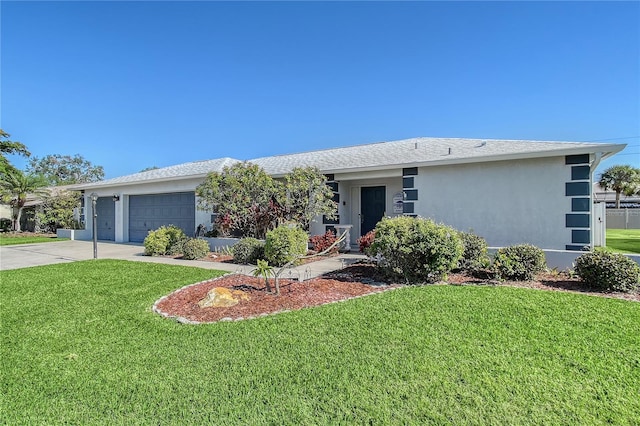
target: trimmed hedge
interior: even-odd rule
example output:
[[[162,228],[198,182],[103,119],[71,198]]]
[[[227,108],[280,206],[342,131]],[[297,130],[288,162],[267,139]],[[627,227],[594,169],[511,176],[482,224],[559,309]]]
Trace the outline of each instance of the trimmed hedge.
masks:
[[[194,238],[190,238],[182,244],[182,250],[183,258],[189,260],[194,260],[206,257],[210,251],[208,242],[206,240]]]
[[[601,290],[629,292],[636,291],[640,286],[640,266],[635,262],[622,254],[599,251],[593,252],[586,253],[577,258],[575,262],[575,270],[579,277],[589,286],[594,289]]]
[[[463,232],[459,232],[459,235],[462,241],[464,249],[463,254],[458,263],[458,269],[473,272],[489,265],[488,247],[485,239],[472,233]]]
[[[171,242],[167,251],[168,256],[169,255],[176,255],[183,254],[184,252],[184,247],[187,242],[191,239],[185,235],[182,236],[178,237],[175,241]],[[171,241],[171,236],[170,239]]]
[[[446,278],[447,273],[456,267],[463,252],[463,245],[457,231],[452,228],[442,224],[437,224],[429,219],[401,216],[392,218],[384,218],[376,225],[374,241],[367,250],[368,254],[379,257],[379,266],[385,274],[395,279],[401,279],[408,283],[431,283],[440,281]]]
[[[265,257],[269,264],[276,266],[282,266],[306,254],[308,245],[308,235],[300,228],[296,226],[282,225],[267,233],[265,245]]]
[[[498,278],[503,279],[521,281],[530,281],[539,273],[543,272],[546,268],[546,261],[544,251],[537,247],[527,244],[521,244],[498,249],[494,258],[494,269]]]
[[[232,247],[232,251],[234,259],[234,262],[241,264],[257,264],[257,261],[264,258],[264,252],[265,244],[264,242],[252,237],[247,237],[242,239]]]
[[[171,247],[178,242],[187,238],[184,232],[179,228],[173,225],[163,226],[153,231],[149,232],[143,243],[145,248],[144,254],[149,256],[164,255],[169,253]],[[174,252],[175,248],[170,251]]]

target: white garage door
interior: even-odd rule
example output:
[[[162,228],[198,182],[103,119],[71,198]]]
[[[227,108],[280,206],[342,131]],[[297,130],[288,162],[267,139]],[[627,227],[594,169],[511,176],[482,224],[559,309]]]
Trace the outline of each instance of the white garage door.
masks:
[[[195,229],[195,192],[184,192],[182,193],[173,193],[129,196],[129,240],[133,242],[142,242],[147,235],[149,231],[154,230],[162,226],[174,225],[180,228],[189,236],[193,236]]]

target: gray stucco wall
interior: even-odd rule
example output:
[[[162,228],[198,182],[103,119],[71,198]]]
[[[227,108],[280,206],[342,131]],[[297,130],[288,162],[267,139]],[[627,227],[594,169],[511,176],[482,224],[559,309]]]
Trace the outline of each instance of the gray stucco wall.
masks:
[[[415,204],[415,212],[421,216],[428,217],[463,231],[471,231],[485,238],[490,246],[505,246],[523,243],[529,243],[545,249],[555,249],[564,250],[566,245],[571,243],[571,230],[566,227],[565,216],[571,209],[571,199],[565,195],[565,183],[571,180],[571,167],[565,165],[564,156],[551,158],[504,161],[450,166],[422,167],[415,178],[415,185],[419,191],[419,200]]]

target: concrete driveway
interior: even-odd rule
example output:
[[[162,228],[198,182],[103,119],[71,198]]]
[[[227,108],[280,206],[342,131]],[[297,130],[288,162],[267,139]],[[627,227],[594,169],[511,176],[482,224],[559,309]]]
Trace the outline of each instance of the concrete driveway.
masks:
[[[93,243],[89,241],[80,241],[74,240],[57,242],[18,245],[0,246],[0,270],[7,270],[28,267],[93,259]],[[143,245],[103,242],[98,242],[97,251],[99,259],[116,259],[195,266],[210,269],[218,269],[233,271],[237,269],[238,265],[211,262],[195,261],[157,257],[143,256],[144,249]]]
[[[6,270],[60,263],[64,263],[93,259],[93,242],[72,240],[66,241],[32,244],[0,246],[0,270]],[[194,260],[172,259],[173,258],[144,256],[144,247],[140,244],[129,244],[106,242],[98,242],[97,252],[99,259],[119,259],[135,261],[170,264],[220,270],[231,272],[250,273],[254,267],[250,265],[243,265]],[[322,260],[291,268],[282,275],[283,278],[290,278],[305,279],[318,276],[328,272],[341,269],[345,266],[365,258],[358,254],[341,254],[340,256],[327,258]]]

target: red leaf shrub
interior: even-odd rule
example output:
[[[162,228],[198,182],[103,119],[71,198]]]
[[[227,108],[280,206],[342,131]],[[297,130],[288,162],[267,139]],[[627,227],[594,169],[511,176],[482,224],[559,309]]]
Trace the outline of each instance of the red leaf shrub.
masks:
[[[357,241],[361,253],[365,253],[365,251],[373,242],[375,238],[375,229],[370,231],[366,234],[358,238]]]
[[[312,245],[314,251],[318,252],[318,253],[323,251],[329,248],[337,240],[336,236],[333,232],[329,230],[323,235],[317,235],[310,237],[310,241]],[[331,251],[330,253],[337,253],[339,247],[336,245]]]

